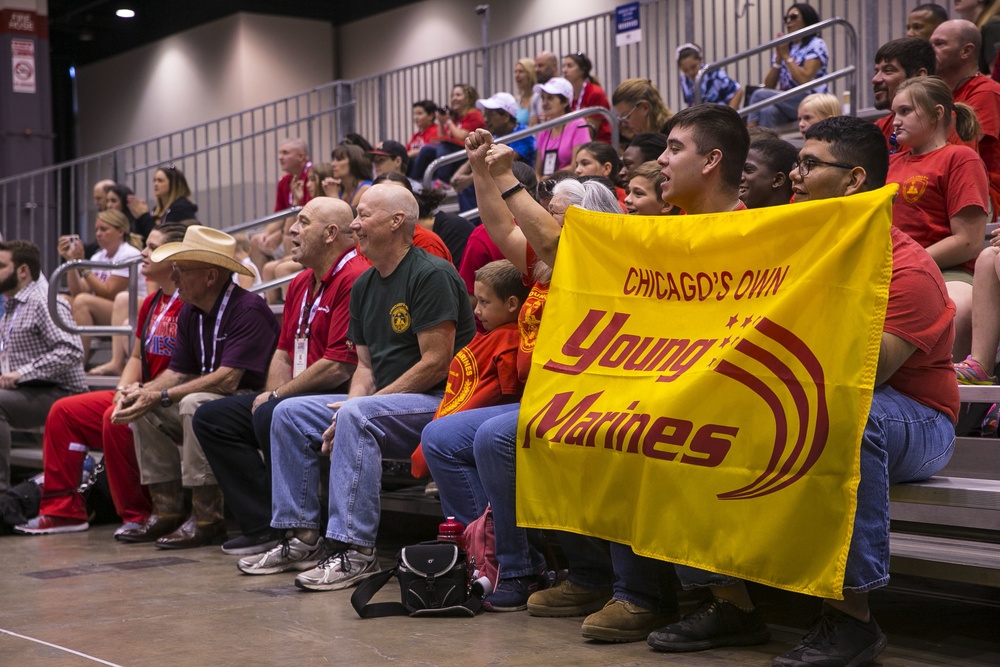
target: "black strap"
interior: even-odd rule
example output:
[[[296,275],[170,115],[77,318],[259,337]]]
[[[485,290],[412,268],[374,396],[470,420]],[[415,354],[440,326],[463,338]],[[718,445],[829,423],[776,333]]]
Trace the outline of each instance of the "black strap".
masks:
[[[390,602],[369,604],[370,600],[375,596],[396,573],[396,568],[370,576],[360,583],[350,598],[352,606],[362,619],[395,616],[452,616],[461,615],[474,616],[482,609],[483,599],[485,591],[477,581],[472,584],[472,595],[460,606],[441,609],[413,610],[399,602]],[[465,613],[456,613],[460,609],[465,609]]]

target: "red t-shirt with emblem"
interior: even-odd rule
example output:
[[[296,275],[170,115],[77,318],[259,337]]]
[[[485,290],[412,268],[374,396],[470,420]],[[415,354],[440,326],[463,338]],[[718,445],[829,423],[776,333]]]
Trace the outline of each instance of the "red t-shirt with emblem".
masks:
[[[457,353],[450,365],[446,390],[433,419],[467,410],[519,402],[523,389],[523,383],[519,380],[517,372],[517,360],[519,333],[517,326],[514,322],[500,326],[485,334],[477,334],[470,343]],[[428,471],[422,452],[422,447],[418,446],[411,456],[411,471],[414,477],[419,478],[426,476]]]
[[[907,234],[925,248],[952,235],[950,219],[966,206],[974,206],[986,212],[989,206],[988,179],[985,167],[979,155],[971,148],[949,144],[939,149],[916,156],[909,151],[891,155],[887,182],[900,184],[900,191],[893,203],[893,225]],[[975,265],[975,258],[956,267],[973,273]]]
[[[517,323],[519,334],[517,365],[518,376],[522,383],[526,382],[530,368],[532,354],[537,338],[540,321],[549,290],[549,283],[536,282],[528,275],[523,275],[522,279],[525,285],[532,284],[532,287],[520,310]],[[526,245],[526,259],[529,274],[533,272],[538,259],[530,245]]]

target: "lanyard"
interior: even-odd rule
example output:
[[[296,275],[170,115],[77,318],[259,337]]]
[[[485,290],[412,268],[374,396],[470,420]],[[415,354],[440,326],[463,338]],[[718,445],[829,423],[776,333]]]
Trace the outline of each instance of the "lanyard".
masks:
[[[205,343],[204,338],[203,315],[199,314],[199,331],[201,347],[201,371],[202,375],[208,374],[215,361],[216,350],[218,342],[219,332],[223,316],[232,293],[236,285],[232,283],[228,286],[216,317],[214,329],[211,360],[206,359]]]
[[[321,287],[316,296],[312,301],[309,308],[309,314],[304,333],[304,337],[308,339],[310,334],[311,326],[328,283],[324,282]],[[356,248],[345,254],[335,267],[330,276],[330,283],[335,275],[352,259],[358,255]],[[303,319],[305,315],[306,307],[306,299],[303,298],[300,311],[296,333],[296,338],[303,337]]]
[[[171,296],[169,300],[156,317],[148,331],[148,334],[145,340],[145,344],[147,347],[151,346],[151,342],[158,329],[162,319],[177,299],[177,292],[176,291]]]
[[[11,338],[15,322],[16,317],[21,305],[19,301],[10,316],[10,325],[3,339],[0,339],[0,353],[5,352]]]

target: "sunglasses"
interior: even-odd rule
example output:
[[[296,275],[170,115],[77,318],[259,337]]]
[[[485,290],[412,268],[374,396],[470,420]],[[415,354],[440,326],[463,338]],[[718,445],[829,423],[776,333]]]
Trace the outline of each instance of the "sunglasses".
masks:
[[[793,21],[798,19],[801,18],[801,15],[797,13],[792,13],[785,16],[784,19],[785,22]]]

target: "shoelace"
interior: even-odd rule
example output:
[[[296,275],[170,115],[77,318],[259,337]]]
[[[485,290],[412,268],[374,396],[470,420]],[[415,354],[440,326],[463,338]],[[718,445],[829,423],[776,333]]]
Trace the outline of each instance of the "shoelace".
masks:
[[[351,563],[347,556],[347,552],[345,550],[341,550],[330,555],[323,559],[319,564],[319,568],[324,569],[328,569],[336,564],[334,561],[339,561],[340,565],[340,571],[348,573],[352,570]]]
[[[828,643],[834,633],[837,623],[835,619],[829,615],[821,613],[810,632],[801,640],[800,646],[805,647],[816,647]]]
[[[282,559],[288,559],[290,552],[290,538],[286,537],[279,542],[280,551]]]

